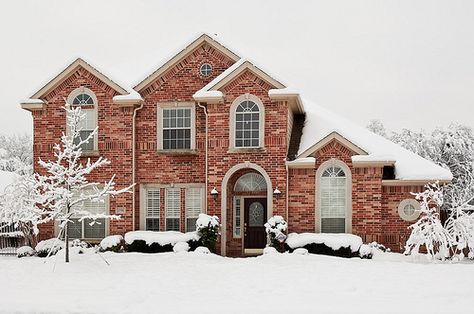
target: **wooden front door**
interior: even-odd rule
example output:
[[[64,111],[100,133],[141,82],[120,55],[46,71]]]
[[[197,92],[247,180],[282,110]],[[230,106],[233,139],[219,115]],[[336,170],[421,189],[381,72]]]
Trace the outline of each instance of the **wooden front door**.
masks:
[[[267,242],[265,229],[264,225],[267,220],[267,198],[245,198],[245,211],[244,215],[245,219],[244,226],[244,236],[245,248],[264,248]]]

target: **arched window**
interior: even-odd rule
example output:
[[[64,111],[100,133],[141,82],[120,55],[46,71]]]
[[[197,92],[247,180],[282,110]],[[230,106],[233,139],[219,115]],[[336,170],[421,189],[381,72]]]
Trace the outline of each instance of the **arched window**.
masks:
[[[231,114],[232,114],[231,123],[231,147],[236,148],[257,148],[263,146],[264,118],[264,110],[263,105],[257,96],[247,94],[237,98],[233,104]]]
[[[351,233],[351,177],[349,168],[340,161],[332,160],[323,164],[318,172],[319,177],[317,186],[319,202],[318,203],[319,231],[323,233]]]
[[[267,186],[266,182],[264,178],[261,174],[255,173],[248,173],[243,175],[237,180],[237,181],[234,188],[234,191],[239,192],[262,192],[267,191]]]
[[[81,106],[82,112],[85,116],[84,120],[82,120],[79,126],[80,130],[80,139],[76,139],[76,141],[87,138],[94,130],[97,126],[97,105],[98,105],[96,96],[89,88],[82,87],[75,90],[69,95],[68,99],[68,103],[74,106]],[[97,133],[93,138],[89,140],[89,143],[85,143],[81,146],[83,151],[94,151],[98,149],[97,142]]]

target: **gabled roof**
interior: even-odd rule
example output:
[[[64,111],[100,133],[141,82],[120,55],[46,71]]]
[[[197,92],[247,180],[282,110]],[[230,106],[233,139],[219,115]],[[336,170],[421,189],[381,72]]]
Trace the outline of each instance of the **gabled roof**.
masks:
[[[235,62],[240,59],[240,57],[213,38],[206,34],[203,34],[186,46],[180,51],[160,66],[152,73],[134,87],[135,90],[139,92],[148,86],[159,77],[185,57],[204,42],[208,44],[221,52]]]
[[[121,94],[128,94],[127,90],[113,81],[81,58],[78,58],[68,66],[39,90],[29,98],[34,99],[38,99],[42,97],[52,90],[64,81],[70,74],[75,72],[79,68],[81,67],[91,73],[116,91]]]
[[[282,89],[286,87],[285,85],[263,70],[256,66],[250,61],[246,59],[241,59],[227,69],[214,79],[194,94],[193,97],[196,101],[218,102],[223,100],[223,94],[217,89],[219,89],[227,84],[244,72],[245,70],[249,70],[257,76],[265,81],[275,88]]]
[[[449,181],[453,178],[452,174],[449,170],[437,165],[402,147],[332,112],[307,100],[303,99],[304,107],[306,111],[306,118],[297,158],[305,158],[321,147],[321,143],[334,136],[338,140],[351,143],[353,148],[359,148],[359,155],[355,155],[351,158],[354,164],[358,163],[363,164],[371,163],[383,165],[388,164],[394,164],[395,168],[395,176],[397,180],[410,181],[410,182]]]

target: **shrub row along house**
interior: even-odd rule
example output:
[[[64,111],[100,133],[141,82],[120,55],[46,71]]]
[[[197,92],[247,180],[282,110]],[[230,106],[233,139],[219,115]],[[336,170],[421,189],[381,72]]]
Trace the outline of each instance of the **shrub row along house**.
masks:
[[[288,223],[289,232],[351,233],[361,236],[365,242],[376,241],[398,251],[408,235],[407,227],[417,218],[419,205],[410,193],[420,191],[425,183],[436,180],[447,182],[453,178],[450,172],[301,97],[299,93],[264,71],[250,61],[240,57],[214,39],[204,33],[157,69],[132,89],[118,84],[83,60],[77,59],[27,100],[21,103],[22,108],[32,113],[34,128],[34,159],[53,159],[53,144],[58,142],[62,133],[67,132],[64,99],[74,106],[81,106],[86,115],[82,131],[85,136],[98,126],[98,135],[83,147],[84,157],[93,159],[100,155],[113,162],[101,172],[93,174],[93,181],[105,180],[116,174],[118,188],[137,183],[133,192],[109,199],[105,204],[89,203],[83,204],[92,210],[120,215],[122,219],[91,225],[76,221],[69,229],[70,237],[96,240],[110,234],[123,234],[131,230],[176,231],[195,231],[195,220],[202,211],[221,218],[222,227],[218,250],[222,255],[237,256],[259,253],[267,241],[263,225],[272,215],[282,215]],[[41,238],[49,238],[57,233],[57,227],[51,224],[41,227]],[[35,171],[42,171],[35,163]]]

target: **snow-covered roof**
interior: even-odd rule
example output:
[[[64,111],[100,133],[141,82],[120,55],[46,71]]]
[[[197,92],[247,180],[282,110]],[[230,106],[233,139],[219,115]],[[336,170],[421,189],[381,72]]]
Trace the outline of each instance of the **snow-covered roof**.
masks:
[[[306,118],[300,143],[297,159],[304,158],[312,154],[317,144],[330,135],[334,133],[338,134],[354,145],[363,150],[366,154],[356,155],[352,157],[353,162],[394,162],[395,168],[395,178],[399,180],[422,181],[432,181],[436,180],[449,181],[453,178],[452,174],[449,170],[437,165],[406,149],[358,125],[347,119],[303,98],[304,107],[306,111]]]

